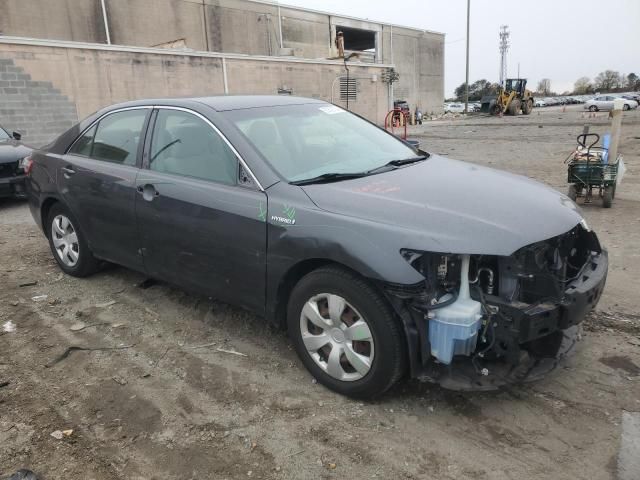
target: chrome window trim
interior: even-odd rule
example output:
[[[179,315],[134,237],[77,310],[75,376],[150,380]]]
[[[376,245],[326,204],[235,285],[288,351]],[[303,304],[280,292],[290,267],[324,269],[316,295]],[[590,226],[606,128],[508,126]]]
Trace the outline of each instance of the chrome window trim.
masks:
[[[92,158],[87,156],[74,153],[69,153],[82,136],[89,130],[99,123],[103,119],[108,116],[112,114],[124,111],[132,110],[145,109],[153,109],[153,106],[134,106],[128,107],[121,108],[107,112],[101,116],[84,129],[76,138],[68,148],[64,152],[65,155],[69,154],[78,156],[84,158]],[[105,160],[94,159],[99,161],[103,161]]]
[[[157,110],[164,109],[182,111],[193,115],[199,118],[209,125],[226,144],[231,150],[237,158],[243,167],[249,174],[260,191],[264,192],[265,190],[259,181],[238,151],[218,128],[207,118],[203,115],[193,110],[183,107],[159,105],[156,105],[152,107]]]

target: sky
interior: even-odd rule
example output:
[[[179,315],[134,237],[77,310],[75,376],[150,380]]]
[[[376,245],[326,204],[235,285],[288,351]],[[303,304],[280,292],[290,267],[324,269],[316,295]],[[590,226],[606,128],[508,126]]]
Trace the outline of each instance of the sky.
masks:
[[[535,89],[540,78],[551,78],[551,90],[559,93],[572,90],[575,80],[584,76],[592,79],[601,71],[609,69],[627,74],[633,72],[640,75],[640,0],[538,0],[534,1],[512,0],[471,0],[470,51],[470,83],[482,78],[495,82],[499,79],[498,33],[501,25],[509,25],[511,46],[507,57],[508,77],[516,77],[519,64],[521,77],[528,78],[530,88]],[[454,89],[465,81],[466,0],[284,0],[280,3],[384,22],[408,26],[445,33],[445,96],[452,96]]]

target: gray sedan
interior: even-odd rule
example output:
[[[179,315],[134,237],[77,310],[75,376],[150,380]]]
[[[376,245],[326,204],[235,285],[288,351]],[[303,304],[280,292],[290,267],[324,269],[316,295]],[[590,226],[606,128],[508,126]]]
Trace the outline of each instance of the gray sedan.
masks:
[[[583,108],[592,112],[603,111],[609,111],[613,110],[614,106],[614,102],[618,97],[610,95],[601,95],[603,96],[598,96],[590,100],[585,103]],[[636,101],[622,98],[620,99],[623,100],[623,110],[627,111],[628,110],[635,109],[638,107],[638,103]]]
[[[79,278],[97,271],[101,261],[114,262],[162,280],[248,309],[287,330],[304,366],[324,385],[343,394],[366,399],[384,392],[406,373],[456,389],[493,388],[505,383],[531,380],[552,369],[575,344],[579,324],[598,301],[606,279],[608,256],[571,199],[548,187],[525,178],[423,152],[340,107],[314,99],[273,96],[139,100],[106,108],[86,119],[29,158],[27,187],[32,215],[45,234],[60,270]]]

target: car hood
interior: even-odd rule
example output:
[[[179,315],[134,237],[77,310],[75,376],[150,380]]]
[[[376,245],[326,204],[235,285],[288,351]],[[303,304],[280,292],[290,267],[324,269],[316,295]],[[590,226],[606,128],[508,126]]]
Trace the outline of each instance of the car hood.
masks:
[[[558,191],[525,177],[473,164],[433,155],[426,161],[406,166],[386,173],[332,183],[307,185],[302,187],[313,202],[320,208],[326,211],[388,226],[400,237],[403,247],[436,252],[501,255],[509,255],[523,246],[565,233],[582,221],[582,216],[576,204]]]
[[[7,140],[5,141],[0,141],[0,164],[14,162],[23,158],[30,154],[32,150],[18,142],[13,140]]]

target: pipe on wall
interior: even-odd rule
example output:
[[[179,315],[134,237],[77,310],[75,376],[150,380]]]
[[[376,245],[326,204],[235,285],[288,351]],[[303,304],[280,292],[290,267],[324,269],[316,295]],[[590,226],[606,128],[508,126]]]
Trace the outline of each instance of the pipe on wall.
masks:
[[[279,1],[277,6],[278,22],[279,31],[280,43],[280,49],[284,48],[283,43],[282,23],[282,19],[280,6]]]
[[[108,45],[111,45],[111,41],[110,34],[109,26],[105,2],[107,0],[101,0],[101,4],[103,19],[106,36],[106,40]]]
[[[222,57],[222,61],[223,79],[224,93],[227,94],[229,93],[228,85],[227,70],[226,62],[226,58]]]

